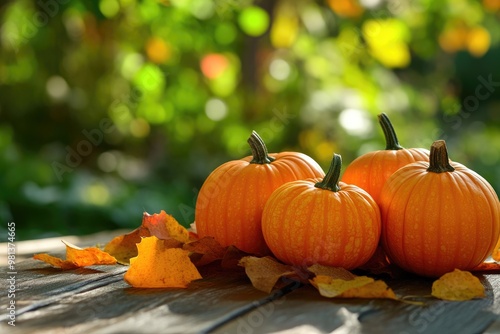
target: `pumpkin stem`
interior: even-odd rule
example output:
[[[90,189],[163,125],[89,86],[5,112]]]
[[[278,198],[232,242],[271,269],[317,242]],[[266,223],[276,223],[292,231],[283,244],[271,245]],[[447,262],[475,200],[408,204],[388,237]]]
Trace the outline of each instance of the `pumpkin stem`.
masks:
[[[315,184],[315,187],[336,192],[341,190],[339,183],[341,169],[342,161],[340,154],[334,154],[330,167],[323,180]]]
[[[404,148],[399,144],[397,136],[393,126],[388,117],[385,113],[382,113],[378,115],[378,119],[384,134],[386,142],[386,150],[399,150]]]
[[[276,159],[269,156],[267,148],[262,138],[258,135],[256,131],[252,131],[251,135],[247,141],[250,147],[252,152],[253,158],[249,163],[260,164],[266,164],[270,163]]]
[[[435,140],[431,146],[430,151],[430,155],[429,162],[430,164],[427,170],[429,172],[439,173],[448,172],[453,172],[455,169],[450,165],[448,155],[446,144],[444,140]]]

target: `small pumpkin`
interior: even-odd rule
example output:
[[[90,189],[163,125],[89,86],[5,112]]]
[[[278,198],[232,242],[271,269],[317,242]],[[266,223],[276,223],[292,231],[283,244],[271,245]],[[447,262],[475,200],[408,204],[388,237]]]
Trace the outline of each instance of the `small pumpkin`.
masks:
[[[253,156],[227,162],[215,169],[207,178],[201,188],[197,198],[195,210],[195,219],[197,232],[200,237],[212,236],[223,246],[233,245],[245,252],[260,255],[269,254],[269,250],[265,243],[261,229],[261,218],[264,204],[275,189],[287,182],[314,177],[322,177],[324,173],[319,165],[311,158],[304,154],[296,152],[283,152],[269,155],[265,143],[254,130],[248,140]]]
[[[428,161],[429,150],[421,148],[413,148],[405,149],[399,144],[397,136],[393,126],[388,117],[384,112],[377,116],[384,134],[386,142],[386,149],[366,153],[353,160],[346,168],[342,177],[342,181],[347,183],[356,185],[367,191],[374,199],[378,204],[381,189],[388,178],[398,169],[410,163],[417,161]]]
[[[470,270],[482,263],[492,252],[500,234],[500,212],[497,195],[489,183],[479,175],[461,164],[449,161],[445,140],[439,140],[432,143],[429,162],[416,162],[401,168],[390,177],[381,192],[382,234],[382,244],[391,261],[406,270],[420,275],[432,277],[440,276],[455,269]]]
[[[262,230],[266,243],[277,258],[287,264],[303,266],[308,266],[316,263],[329,266],[336,266],[351,270],[367,262],[374,253],[378,244],[381,231],[381,220],[378,206],[369,194],[359,187],[339,182],[341,166],[341,156],[335,153],[329,170],[323,180],[319,178],[290,182],[276,189],[265,205],[262,218]]]

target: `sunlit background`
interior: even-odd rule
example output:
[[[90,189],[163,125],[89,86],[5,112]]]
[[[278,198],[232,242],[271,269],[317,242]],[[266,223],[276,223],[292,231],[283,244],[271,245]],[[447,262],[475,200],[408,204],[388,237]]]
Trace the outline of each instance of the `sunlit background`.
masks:
[[[376,115],[384,111],[391,118],[403,147],[429,147],[434,139],[446,139],[451,158],[477,171],[500,191],[500,0],[336,0],[324,1],[148,0],[19,0],[2,2],[0,9],[0,221],[0,234],[6,233],[7,221],[16,221],[18,238],[36,238],[138,226],[143,212],[168,211],[184,224],[192,223],[197,192],[206,176],[219,164],[251,154],[245,142],[253,128],[262,136],[271,152],[294,150],[309,154],[326,169],[334,152],[342,154],[345,166],[360,154],[385,147]]]

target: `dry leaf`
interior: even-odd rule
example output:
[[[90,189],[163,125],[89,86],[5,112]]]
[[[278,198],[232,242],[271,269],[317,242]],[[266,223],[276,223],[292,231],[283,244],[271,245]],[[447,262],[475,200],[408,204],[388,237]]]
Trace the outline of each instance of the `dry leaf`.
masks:
[[[391,299],[398,300],[393,290],[387,286],[385,282],[381,280],[377,280],[367,284],[360,287],[350,289],[343,292],[339,297],[346,298],[357,298],[384,299]]]
[[[433,283],[432,288],[432,296],[440,299],[454,301],[462,301],[485,297],[485,290],[479,279],[467,271],[463,271],[456,269],[452,272],[446,273]]]
[[[72,269],[94,265],[109,265],[116,264],[116,259],[112,256],[96,247],[91,247],[83,249],[64,241],[62,241],[66,246],[66,260],[46,254],[35,254],[33,258],[39,260],[43,261],[55,267],[58,267],[65,270]]]
[[[189,242],[189,233],[187,229],[178,223],[176,219],[172,216],[167,214],[163,209],[159,214],[153,214],[151,215],[145,212],[143,215],[142,226],[150,231],[151,235],[155,236],[160,239],[165,239],[172,238],[182,243]]]
[[[318,275],[311,280],[312,285],[317,288],[322,296],[331,298],[334,297],[339,297],[343,293],[348,290],[354,288],[358,288],[370,283],[374,282],[375,279],[364,276],[358,276],[353,279],[347,280],[339,279],[328,276]]]
[[[202,266],[223,258],[226,252],[226,248],[222,247],[213,237],[204,237],[198,240],[193,241],[183,245],[183,249],[196,254],[200,255],[197,260],[193,262],[197,267]]]
[[[240,260],[244,257],[249,255],[246,253],[240,250],[236,247],[231,245],[232,246],[228,246],[223,257],[221,261],[221,268],[228,270],[234,270],[238,271],[242,270],[242,268],[239,264]]]
[[[172,244],[176,243],[178,248],[182,246],[182,243],[189,242],[189,232],[172,217],[162,210],[159,214],[155,214],[151,215],[145,212],[144,212],[141,226],[129,233],[124,235],[118,236],[113,239],[105,246],[104,250],[115,257],[119,263],[128,264],[130,259],[138,254],[136,245],[141,242],[142,237],[148,237],[153,235],[160,239],[169,240]]]
[[[368,298],[372,299],[376,298],[395,299],[396,301],[397,298],[393,290],[388,287],[385,282],[378,280],[376,281],[372,278],[364,276],[356,276],[352,279],[346,280],[323,275],[319,275],[311,280],[312,285],[316,287],[322,296],[330,298],[336,297],[337,298]]]
[[[313,273],[317,276],[328,276],[332,278],[335,278],[345,280],[351,280],[357,277],[349,271],[341,267],[332,267],[316,264],[313,265],[307,268],[307,270]]]
[[[292,275],[295,273],[294,269],[290,266],[279,263],[272,258],[268,256],[260,258],[251,256],[247,256],[242,258],[239,262],[241,266],[245,267],[245,271],[253,286],[257,289],[265,292],[270,293],[277,282],[282,277]]]
[[[155,236],[143,238],[137,246],[138,250],[138,256],[130,259],[130,268],[125,274],[124,278],[126,282],[134,287],[147,288],[164,288],[169,287],[174,288],[186,288],[191,281],[202,278],[198,271],[188,256],[189,252],[180,248],[169,248],[165,241],[159,239]]]

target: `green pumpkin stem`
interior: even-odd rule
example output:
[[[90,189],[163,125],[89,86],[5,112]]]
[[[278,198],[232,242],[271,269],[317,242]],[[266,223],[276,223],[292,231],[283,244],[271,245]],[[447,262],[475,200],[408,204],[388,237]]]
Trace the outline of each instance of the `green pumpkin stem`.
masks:
[[[430,164],[427,170],[429,172],[439,173],[448,172],[452,172],[455,170],[450,164],[445,140],[436,140],[431,146],[430,151],[429,164]]]
[[[399,150],[404,148],[399,144],[397,136],[393,126],[388,117],[385,113],[382,113],[378,115],[378,119],[384,134],[386,142],[386,150]]]
[[[269,156],[267,148],[264,142],[260,136],[254,131],[252,131],[251,135],[247,141],[250,147],[252,152],[253,158],[249,163],[260,164],[266,164],[270,163],[276,159]]]
[[[340,154],[334,154],[330,167],[323,180],[315,184],[315,187],[336,192],[341,190],[339,183],[341,169],[342,161]]]

